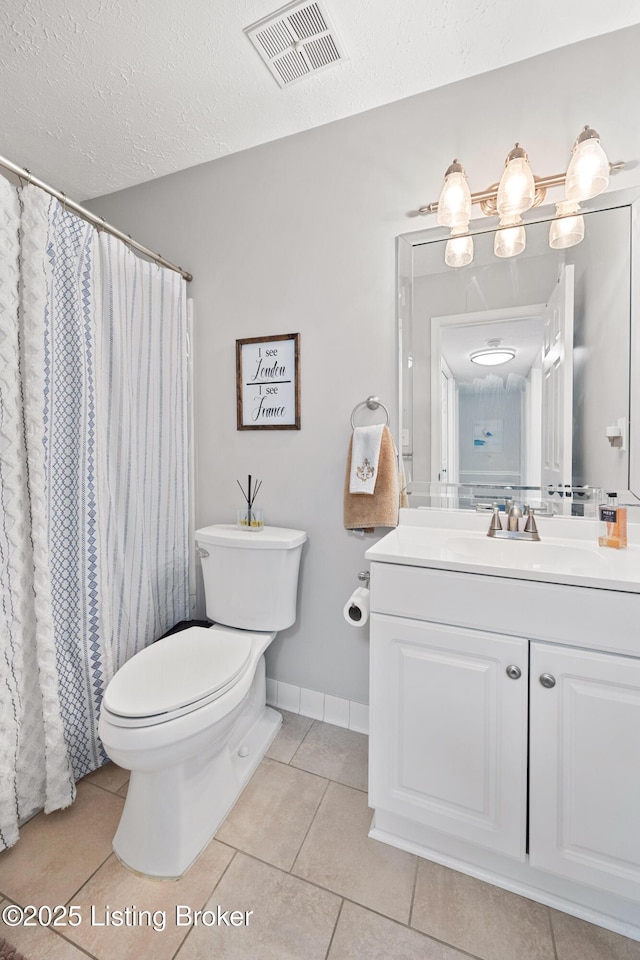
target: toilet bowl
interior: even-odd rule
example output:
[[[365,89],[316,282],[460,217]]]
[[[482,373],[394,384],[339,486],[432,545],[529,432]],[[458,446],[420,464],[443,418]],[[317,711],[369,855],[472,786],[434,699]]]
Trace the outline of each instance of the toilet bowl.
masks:
[[[182,875],[212,837],[271,743],[281,724],[280,714],[266,706],[265,651],[279,630],[294,623],[299,562],[305,533],[271,526],[256,534],[220,524],[195,532],[202,559],[207,615],[218,621],[209,628],[195,626],[162,639],[138,653],[119,670],[106,688],[98,730],[109,758],[132,773],[124,809],[113,843],[114,852],[125,865],[148,876],[174,878]]]

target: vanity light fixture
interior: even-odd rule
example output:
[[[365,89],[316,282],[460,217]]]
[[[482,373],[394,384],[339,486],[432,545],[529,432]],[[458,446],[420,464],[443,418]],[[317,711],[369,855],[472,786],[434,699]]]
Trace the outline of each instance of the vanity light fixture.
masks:
[[[469,221],[471,217],[471,195],[464,169],[458,160],[454,159],[445,174],[444,183],[437,206],[437,221],[439,225],[458,230],[467,230]]]
[[[514,348],[501,346],[502,339],[491,339],[487,341],[487,348],[482,349],[475,351],[470,354],[470,360],[477,364],[485,366],[497,366],[515,358],[516,352]]]
[[[556,203],[556,216],[551,222],[549,234],[549,246],[554,249],[564,249],[580,243],[584,237],[585,228],[583,215],[579,215],[580,207],[577,201],[567,199]]]
[[[515,146],[508,155],[505,162],[505,168],[498,187],[496,202],[497,211],[501,218],[518,216],[533,206],[536,198],[536,189],[533,175],[530,168],[526,151],[516,142]]]
[[[479,204],[484,216],[500,216],[499,228],[495,235],[494,248],[495,255],[502,258],[515,257],[525,249],[526,236],[521,214],[543,202],[548,188],[565,186],[566,199],[556,204],[556,217],[551,226],[549,242],[555,250],[578,244],[584,238],[584,219],[579,213],[579,202],[596,196],[607,188],[610,174],[624,167],[624,162],[610,163],[600,143],[599,134],[587,124],[576,139],[567,172],[540,178],[533,176],[526,151],[517,143],[507,156],[501,181],[483,191],[470,193],[465,170],[456,158],[447,169],[439,200],[418,209],[419,214],[437,213],[438,224],[451,228],[451,236],[446,245],[445,262],[452,267],[465,266],[473,260],[473,237],[468,233],[472,204]]]
[[[526,235],[522,220],[519,215],[501,217],[499,224],[500,229],[496,230],[494,242],[494,252],[497,257],[504,258],[512,257],[522,253],[526,245]]]
[[[593,129],[586,125],[576,140],[572,151],[572,155],[566,176],[565,192],[568,200],[583,201],[596,196],[607,189],[609,181],[610,163],[600,143],[599,134]]]
[[[438,203],[437,219],[439,225],[451,227],[451,239],[446,243],[445,261],[448,266],[455,267],[467,266],[473,259],[473,238],[467,234],[471,213],[471,196],[464,167],[455,158],[445,173],[444,183]]]
[[[457,231],[454,227],[451,231],[451,237],[447,242],[445,250],[445,261],[448,266],[453,267],[462,267],[467,265],[472,262],[474,253],[473,237],[468,234],[468,224],[461,231]]]

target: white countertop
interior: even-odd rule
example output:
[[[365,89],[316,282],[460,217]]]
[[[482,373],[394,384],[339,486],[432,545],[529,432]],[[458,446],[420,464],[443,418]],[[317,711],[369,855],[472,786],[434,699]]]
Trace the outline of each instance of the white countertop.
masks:
[[[577,518],[536,518],[541,540],[537,542],[487,538],[487,532],[491,517],[490,513],[477,514],[466,511],[427,509],[402,509],[400,513],[400,525],[366,551],[365,557],[371,561],[425,567],[494,576],[574,585],[629,592],[640,593],[640,524],[628,524],[629,547],[621,550],[598,546],[599,522]]]

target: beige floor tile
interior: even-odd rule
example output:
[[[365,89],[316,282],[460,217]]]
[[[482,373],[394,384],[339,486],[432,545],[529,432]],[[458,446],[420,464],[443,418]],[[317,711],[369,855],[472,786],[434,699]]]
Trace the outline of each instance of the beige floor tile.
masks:
[[[266,753],[266,757],[285,763],[289,763],[313,723],[313,719],[281,710],[283,724],[275,739]]]
[[[340,898],[242,854],[238,854],[207,904],[207,909],[216,910],[218,905],[224,910],[253,911],[246,926],[212,927],[194,926],[175,960],[283,960],[324,960],[331,938],[340,906]]]
[[[548,907],[427,860],[420,859],[411,925],[425,933],[486,960],[555,960]]]
[[[467,955],[407,928],[395,922],[347,901],[342,909],[329,955],[327,960],[392,960],[455,960],[469,960]]]
[[[100,960],[166,960],[171,958],[190,929],[190,924],[178,925],[175,905],[187,906],[192,912],[202,908],[234,855],[233,850],[213,840],[180,880],[156,880],[144,877],[127,869],[112,855],[74,898],[74,902],[80,905],[84,922],[66,933],[70,939]],[[112,918],[115,911],[123,911],[124,922],[121,926],[97,924],[107,922],[107,907]],[[149,919],[141,911],[150,911]],[[184,919],[190,915],[183,911]],[[94,911],[92,924],[92,906]]]
[[[291,761],[291,765],[366,792],[368,781],[368,736],[347,729],[315,721]]]
[[[130,772],[119,767],[115,763],[109,762],[97,770],[87,775],[82,782],[90,783],[112,792],[117,793],[124,785],[128,783]]]
[[[38,814],[21,829],[20,838],[15,846],[0,853],[0,890],[4,895],[20,904],[64,904],[112,852],[112,840],[118,824],[124,803],[122,799],[88,783],[79,783],[76,801],[69,808],[48,815]]]
[[[123,797],[121,798],[126,798],[128,792],[129,782],[128,780],[125,784],[116,791],[118,796]]]
[[[0,920],[0,937],[4,938],[24,956],[26,960],[87,960],[86,954],[70,943],[60,935],[45,927],[17,927],[8,929]]]
[[[217,839],[285,870],[290,870],[327,787],[327,780],[269,759],[264,759],[260,765],[216,835]]]
[[[640,942],[632,940],[560,912],[552,910],[551,917],[555,940],[558,960],[640,960]]]
[[[360,791],[331,782],[292,870],[294,874],[316,883],[352,900],[402,922],[408,922],[415,874],[416,858],[412,855],[367,837],[372,814],[367,805],[367,796]]]

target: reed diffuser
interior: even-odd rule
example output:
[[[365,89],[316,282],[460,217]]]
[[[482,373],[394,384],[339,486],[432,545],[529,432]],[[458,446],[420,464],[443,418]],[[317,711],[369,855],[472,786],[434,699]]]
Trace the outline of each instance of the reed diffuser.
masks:
[[[247,507],[239,510],[237,516],[237,523],[239,527],[254,532],[258,532],[264,529],[264,516],[262,508],[255,508],[254,503],[263,481],[257,479],[252,481],[252,476],[248,475],[247,489],[246,492],[238,480],[237,483],[246,501]]]

